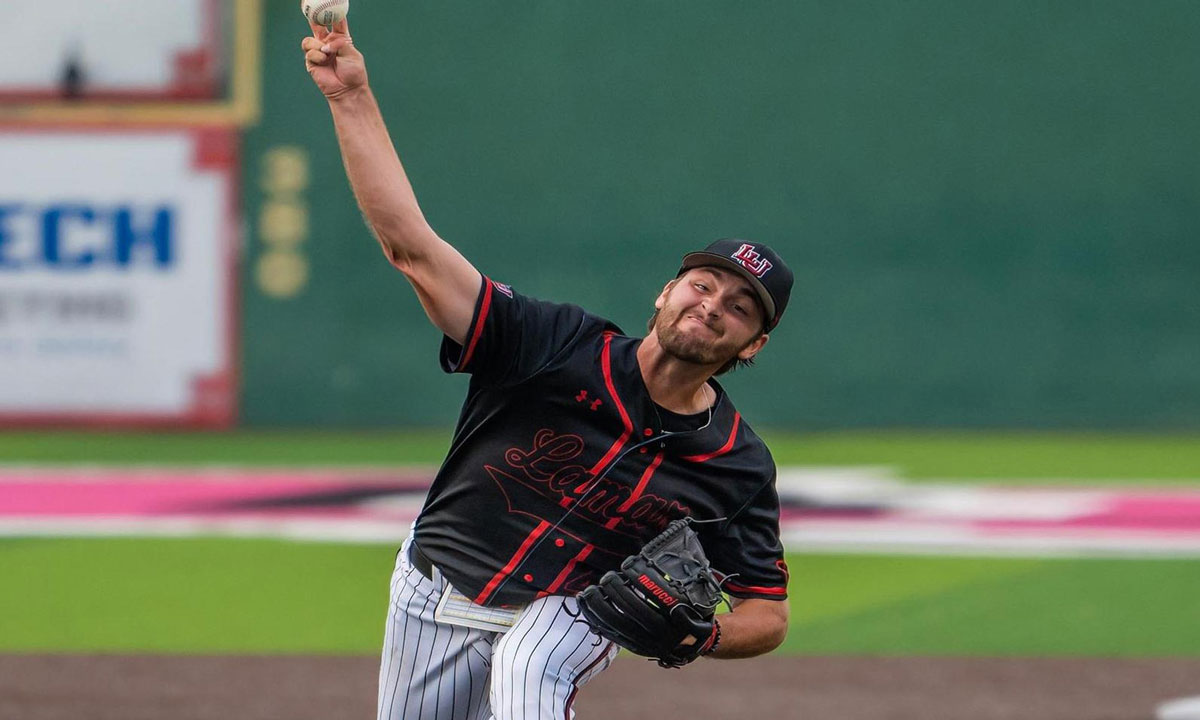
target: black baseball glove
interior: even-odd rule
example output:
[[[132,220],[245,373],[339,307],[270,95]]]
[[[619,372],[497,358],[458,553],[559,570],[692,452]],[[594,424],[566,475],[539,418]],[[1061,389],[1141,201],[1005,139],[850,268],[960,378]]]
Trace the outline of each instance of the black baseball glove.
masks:
[[[688,518],[674,521],[638,553],[625,559],[619,571],[609,571],[594,585],[590,586],[577,595],[581,614],[596,633],[636,654],[657,660],[660,666],[678,668],[713,650],[719,639],[719,626],[713,616],[724,595]],[[694,643],[683,644],[689,636],[695,639]]]

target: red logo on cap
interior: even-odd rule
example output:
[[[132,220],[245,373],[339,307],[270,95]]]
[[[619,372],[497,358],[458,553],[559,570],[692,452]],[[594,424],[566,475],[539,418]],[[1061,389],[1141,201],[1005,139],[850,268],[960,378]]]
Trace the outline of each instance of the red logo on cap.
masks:
[[[755,246],[748,244],[742,244],[740,247],[731,257],[742,265],[756,277],[761,278],[767,273],[772,266],[771,262],[764,258],[756,251]]]

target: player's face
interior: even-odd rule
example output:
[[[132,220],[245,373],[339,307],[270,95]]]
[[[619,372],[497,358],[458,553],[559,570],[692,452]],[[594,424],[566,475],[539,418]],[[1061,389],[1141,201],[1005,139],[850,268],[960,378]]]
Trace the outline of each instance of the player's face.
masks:
[[[689,270],[666,287],[655,303],[659,313],[654,328],[661,346],[670,354],[682,360],[705,365],[721,365],[734,358],[749,359],[766,343],[766,336],[762,334],[764,314],[756,295],[748,281],[736,274],[719,268],[702,267]]]

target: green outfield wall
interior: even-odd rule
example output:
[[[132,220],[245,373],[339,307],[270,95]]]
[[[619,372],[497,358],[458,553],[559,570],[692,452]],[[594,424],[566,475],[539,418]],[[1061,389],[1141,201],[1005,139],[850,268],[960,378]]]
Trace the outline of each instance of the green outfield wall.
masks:
[[[431,224],[487,274],[535,296],[579,303],[638,333],[682,253],[722,236],[743,236],[776,245],[797,271],[791,309],[756,366],[725,381],[752,424],[806,428],[882,426],[1193,428],[1200,425],[1200,83],[1200,5],[1186,0],[826,2],[390,2],[355,0],[350,23],[397,145]],[[466,384],[436,368],[437,339],[403,278],[388,266],[364,227],[343,174],[328,110],[304,71],[298,44],[307,27],[292,0],[267,1],[263,120],[245,136],[243,194],[247,233],[241,294],[242,418],[247,425],[438,425],[453,422]]]

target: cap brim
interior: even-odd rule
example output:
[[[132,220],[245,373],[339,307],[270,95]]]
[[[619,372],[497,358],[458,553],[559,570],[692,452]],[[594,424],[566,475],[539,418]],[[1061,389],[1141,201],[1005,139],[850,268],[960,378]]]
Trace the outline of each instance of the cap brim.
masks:
[[[726,256],[702,251],[698,251],[684,255],[679,273],[692,268],[707,266],[715,266],[732,271],[736,273],[747,280],[755,291],[762,305],[766,315],[765,324],[769,330],[775,326],[776,310],[774,300],[761,281],[742,265],[736,261]]]

